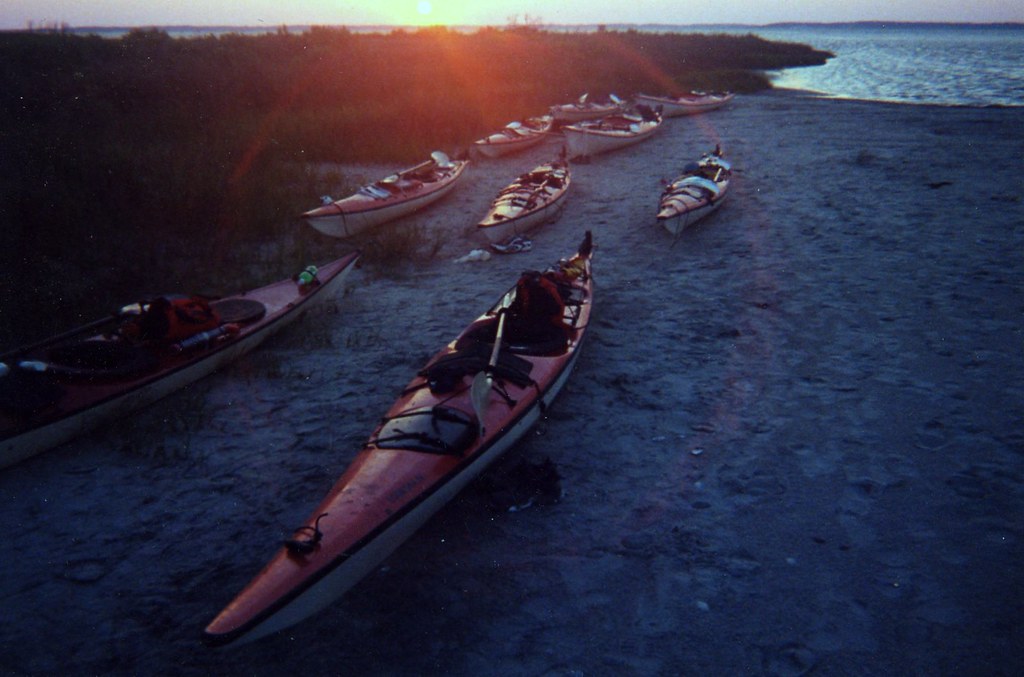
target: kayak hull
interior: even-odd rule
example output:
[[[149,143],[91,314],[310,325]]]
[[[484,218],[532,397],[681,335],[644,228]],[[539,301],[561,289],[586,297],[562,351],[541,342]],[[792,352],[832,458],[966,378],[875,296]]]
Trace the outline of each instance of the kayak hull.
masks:
[[[490,159],[494,159],[522,151],[536,146],[543,142],[546,137],[545,133],[538,133],[531,136],[520,139],[500,140],[494,140],[489,142],[475,141],[474,149],[481,155]]]
[[[674,237],[679,235],[687,228],[715,212],[721,207],[721,201],[710,202],[706,201],[696,201],[688,208],[676,211],[670,215],[659,213],[658,220],[667,231]]]
[[[618,150],[646,140],[655,134],[662,124],[661,119],[637,121],[627,121],[626,125],[619,124],[620,118],[605,118],[600,121],[567,126],[563,128],[567,149],[567,154],[570,159],[583,158]]]
[[[301,217],[319,233],[336,238],[349,238],[370,229],[416,212],[442,199],[454,189],[468,166],[468,161],[454,161],[443,177],[436,181],[424,183],[404,182],[401,177],[422,169],[423,165],[412,168],[399,174],[394,182],[379,182],[375,185],[395,185],[387,194],[371,194],[361,191],[345,198],[306,212]]]
[[[621,110],[621,106],[617,104],[583,104],[574,103],[551,106],[550,112],[556,124],[562,125],[597,119],[617,113]]]
[[[537,146],[546,139],[553,126],[553,118],[549,115],[531,118],[522,123],[511,124],[501,131],[478,140],[474,142],[473,147],[477,153],[487,158],[494,159],[525,150]]]
[[[723,94],[693,94],[681,97],[666,97],[638,94],[634,97],[636,101],[652,106],[661,106],[662,116],[668,118],[699,114],[715,110],[722,107],[731,101],[734,96],[731,92]]]
[[[478,229],[484,234],[489,243],[495,244],[504,242],[517,235],[527,235],[533,233],[546,224],[558,219],[564,206],[564,192],[560,197],[540,209],[504,220],[503,222],[485,225],[479,225]]]
[[[350,555],[338,566],[271,616],[238,639],[234,644],[242,645],[290,627],[329,606],[374,570],[381,562],[414,534],[435,514],[516,443],[539,420],[542,407],[539,401],[495,443],[480,455],[467,467],[401,516],[361,548]],[[544,406],[550,405],[567,381],[578,358],[577,352],[555,385],[543,398]]]

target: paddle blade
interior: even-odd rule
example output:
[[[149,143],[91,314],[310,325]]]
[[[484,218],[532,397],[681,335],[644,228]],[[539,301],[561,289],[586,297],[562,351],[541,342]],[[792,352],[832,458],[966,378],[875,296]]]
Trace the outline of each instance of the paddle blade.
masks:
[[[590,256],[593,250],[592,234],[591,231],[587,230],[583,239],[578,249],[578,252],[580,256],[585,258]]]
[[[492,385],[492,379],[490,375],[483,371],[477,373],[471,386],[470,396],[472,405],[479,424],[479,434],[482,438],[485,433],[484,416],[490,396]]]

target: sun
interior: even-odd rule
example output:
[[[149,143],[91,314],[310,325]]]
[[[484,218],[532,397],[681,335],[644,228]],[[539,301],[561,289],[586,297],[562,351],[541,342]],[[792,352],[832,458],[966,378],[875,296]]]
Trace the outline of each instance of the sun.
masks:
[[[397,25],[408,26],[452,26],[471,22],[466,20],[471,14],[471,8],[478,4],[486,4],[476,0],[414,0],[414,2],[378,2],[381,12],[390,15],[391,22]]]

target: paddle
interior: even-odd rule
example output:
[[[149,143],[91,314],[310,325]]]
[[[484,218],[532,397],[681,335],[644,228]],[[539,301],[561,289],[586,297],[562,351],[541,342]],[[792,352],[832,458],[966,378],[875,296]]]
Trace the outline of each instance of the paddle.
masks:
[[[33,343],[28,345],[19,347],[0,355],[0,361],[4,361],[17,356],[37,349],[46,345],[60,342],[100,328],[121,319],[128,311],[131,306],[126,306],[119,311],[57,335]]]
[[[498,310],[498,324],[495,336],[493,349],[489,359],[487,368],[477,373],[472,383],[470,395],[473,408],[479,422],[479,434],[482,438],[485,433],[484,416],[487,404],[493,384],[493,369],[497,364],[502,344],[507,307],[504,306]]]

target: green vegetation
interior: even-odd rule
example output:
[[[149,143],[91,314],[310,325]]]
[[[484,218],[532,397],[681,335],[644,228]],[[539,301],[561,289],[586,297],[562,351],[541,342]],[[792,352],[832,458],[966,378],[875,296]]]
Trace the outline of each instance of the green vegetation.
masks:
[[[294,220],[326,190],[316,163],[358,161],[417,162],[435,148],[456,154],[474,139],[518,117],[538,114],[585,91],[596,97],[714,88],[750,92],[771,86],[761,70],[823,63],[828,55],[801,45],[772,43],[753,36],[655,34],[635,32],[556,33],[522,26],[465,34],[438,29],[361,35],[342,29],[317,28],[301,34],[227,35],[175,40],[160,30],[136,30],[117,40],[55,32],[0,34],[0,87],[5,95],[0,111],[0,346],[57,332],[143,294],[170,291],[232,291],[271,281],[306,263],[304,241],[319,238]],[[320,238],[310,258],[322,261],[337,252]],[[261,244],[281,241],[274,254],[253,258]]]

